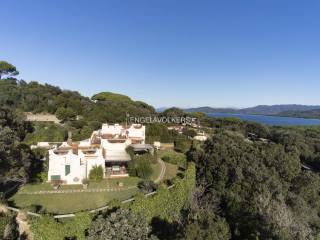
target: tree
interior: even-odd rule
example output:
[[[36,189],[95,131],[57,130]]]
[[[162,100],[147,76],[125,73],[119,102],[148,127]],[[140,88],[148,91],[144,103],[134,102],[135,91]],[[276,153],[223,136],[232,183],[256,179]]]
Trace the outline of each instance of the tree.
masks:
[[[284,145],[272,143],[252,142],[245,141],[243,137],[226,132],[220,132],[204,143],[200,149],[192,148],[188,154],[189,158],[196,162],[197,168],[197,187],[204,187],[206,191],[198,198],[202,199],[200,206],[205,209],[210,209],[206,212],[225,218],[229,226],[232,239],[314,239],[319,231],[319,194],[316,186],[318,181],[316,177],[301,175],[300,157],[296,150],[288,148],[289,141],[284,141]],[[201,229],[192,230],[193,233],[203,234]],[[216,204],[217,199],[219,211],[214,211]],[[211,219],[203,219],[207,222]],[[282,135],[279,139],[283,139]]]
[[[131,177],[132,176],[137,176],[144,179],[149,179],[153,172],[153,170],[151,166],[151,158],[150,154],[145,154],[141,156],[134,156],[134,157],[128,164],[128,171]]]
[[[92,100],[101,101],[109,101],[126,102],[132,102],[132,101],[128,96],[120,94],[118,94],[110,92],[101,92],[97,94],[95,94],[92,98]]]
[[[185,153],[186,152],[190,149],[192,143],[193,142],[188,139],[183,137],[179,137],[175,139],[174,144],[174,149],[179,152]]]
[[[101,165],[97,166],[96,164],[90,171],[89,175],[89,179],[95,181],[101,181],[103,178],[103,169]]]
[[[167,109],[161,113],[162,116],[171,117],[181,117],[186,116],[186,114],[182,109],[174,107]]]
[[[57,118],[63,121],[67,121],[75,119],[76,115],[76,114],[72,109],[68,108],[60,107],[62,108],[58,108],[55,114],[56,114]]]
[[[28,145],[21,143],[26,134],[29,130],[29,126],[22,121],[21,117],[16,112],[11,109],[7,107],[0,107],[0,175],[0,182],[5,184],[10,181],[17,182],[26,182],[33,177],[33,173],[35,173],[38,168],[38,163],[40,163],[30,149]]]
[[[151,228],[144,217],[135,214],[128,210],[124,209],[119,209],[114,212],[110,213],[109,215],[105,216],[101,214],[92,222],[88,230],[87,240],[106,240],[110,239],[123,240],[137,240],[158,239],[151,235]]]
[[[175,131],[169,131],[166,125],[164,124],[158,123],[154,123],[152,124],[148,124],[146,127],[146,141],[149,143],[153,144],[154,141],[159,141],[165,143],[173,142],[174,136],[175,135],[176,135]]]
[[[8,76],[14,76],[19,74],[19,73],[14,65],[11,64],[5,61],[0,61],[0,80],[3,76],[7,75]]]
[[[184,127],[182,131],[183,134],[188,137],[192,138],[197,135],[197,133],[194,129],[190,128]]]
[[[194,220],[186,225],[185,234],[185,239],[188,240],[204,240],[208,239],[213,240],[228,240],[232,237],[231,236],[228,224],[226,223],[225,219],[220,219],[222,218],[215,219],[210,212],[200,212],[202,213],[197,213],[197,219]]]

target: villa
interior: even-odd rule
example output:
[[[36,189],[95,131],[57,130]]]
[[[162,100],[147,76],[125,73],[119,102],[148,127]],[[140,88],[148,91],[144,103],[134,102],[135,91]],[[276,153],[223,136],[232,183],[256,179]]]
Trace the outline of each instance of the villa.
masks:
[[[126,126],[118,124],[111,125],[107,124],[103,124],[101,129],[94,131],[89,139],[74,143],[72,141],[64,142],[58,147],[49,150],[49,162],[48,181],[51,182],[58,181],[65,184],[80,184],[83,179],[89,178],[90,170],[95,166],[100,166],[102,167],[105,178],[114,177],[124,177],[128,176],[127,169],[127,163],[131,160],[130,156],[126,151],[126,147],[131,146],[139,151],[145,150],[147,151],[151,150],[151,145],[145,144],[145,126],[138,124],[133,124],[129,126]]]
[[[198,131],[196,136],[193,137],[194,140],[201,141],[206,141],[208,137],[204,131]]]

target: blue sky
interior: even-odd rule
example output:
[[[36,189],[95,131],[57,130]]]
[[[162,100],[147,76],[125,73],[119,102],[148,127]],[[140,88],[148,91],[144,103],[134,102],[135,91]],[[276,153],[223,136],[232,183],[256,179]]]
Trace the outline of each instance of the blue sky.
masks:
[[[111,91],[125,94],[136,100],[143,100],[157,107],[165,106],[194,107],[198,106],[233,107],[243,107],[261,104],[281,104],[294,103],[315,105],[320,103],[320,2],[316,0],[300,1],[290,0],[236,0],[232,1],[140,0],[89,1],[73,0],[34,0],[30,1],[8,0],[1,0],[0,43],[0,59],[9,61],[18,67],[21,73],[19,78],[57,85],[64,89],[76,90],[87,96],[102,91]]]

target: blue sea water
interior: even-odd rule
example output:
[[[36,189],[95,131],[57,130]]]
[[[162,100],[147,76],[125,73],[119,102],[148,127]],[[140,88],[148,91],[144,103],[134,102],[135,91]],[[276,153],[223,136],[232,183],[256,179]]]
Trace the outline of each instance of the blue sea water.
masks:
[[[283,117],[276,116],[256,115],[243,114],[221,113],[208,113],[207,115],[209,116],[223,118],[228,118],[232,117],[234,118],[238,118],[242,120],[261,123],[263,124],[277,126],[307,126],[320,125],[320,119],[307,119],[303,118]]]

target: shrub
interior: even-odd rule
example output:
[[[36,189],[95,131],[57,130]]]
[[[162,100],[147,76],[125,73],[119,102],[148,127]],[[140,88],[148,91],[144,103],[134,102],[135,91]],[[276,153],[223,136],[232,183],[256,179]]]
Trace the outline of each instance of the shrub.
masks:
[[[95,181],[101,181],[103,178],[103,169],[101,165],[99,166],[93,166],[93,167],[90,171],[89,175],[89,179]]]
[[[155,141],[159,141],[163,143],[172,143],[175,135],[171,130],[170,132],[165,124],[157,123],[153,123],[155,124],[150,124],[146,126],[146,142],[151,144]]]
[[[156,190],[156,186],[155,183],[149,180],[143,180],[138,183],[138,187],[141,192],[145,194],[152,192],[155,190]]]
[[[74,218],[66,220],[62,223],[57,221],[51,216],[43,216],[40,218],[34,218],[30,221],[31,225],[31,229],[34,236],[34,239],[49,240],[73,239],[84,240],[85,238],[85,231],[88,227],[91,221],[90,216],[86,213],[78,213]]]
[[[186,163],[186,158],[185,154],[177,152],[170,150],[166,151],[160,151],[160,154],[159,154],[162,160],[169,163],[185,167]]]
[[[183,153],[187,152],[190,148],[192,143],[192,141],[185,138],[180,137],[178,138],[174,141],[174,149],[179,152]]]
[[[167,155],[166,155],[161,158],[163,161],[170,162],[171,158]]]
[[[41,172],[37,174],[37,177],[38,181],[43,182],[41,183],[46,182],[47,182],[48,178],[48,172]]]
[[[156,239],[150,237],[151,228],[145,218],[139,214],[135,214],[128,210],[119,209],[105,216],[102,214],[95,218],[88,230],[87,240],[112,239],[126,239],[139,240]]]
[[[138,177],[145,179],[149,179],[153,172],[151,165],[149,161],[144,159],[141,159],[137,160],[138,164],[136,168],[136,173]]]
[[[150,154],[142,154],[144,155],[133,156],[133,159],[129,162],[128,167],[128,171],[130,176],[136,176],[145,179],[149,179],[153,172],[153,170],[151,166],[151,162],[153,162],[155,157],[156,156],[154,156]]]

